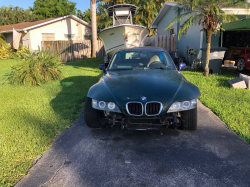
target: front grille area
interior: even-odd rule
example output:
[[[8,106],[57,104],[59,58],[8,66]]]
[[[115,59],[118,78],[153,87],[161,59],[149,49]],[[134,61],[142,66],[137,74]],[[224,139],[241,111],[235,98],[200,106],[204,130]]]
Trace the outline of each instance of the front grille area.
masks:
[[[134,115],[139,116],[143,114],[143,105],[141,103],[135,102],[130,102],[132,103],[127,103],[127,110],[130,115]]]
[[[146,111],[146,115],[158,115],[161,111],[162,107],[161,103],[157,102],[149,102],[146,104],[145,113]]]
[[[128,118],[129,125],[130,124],[149,124],[147,125],[154,124],[162,124],[161,119],[159,118],[141,118],[143,117],[131,118],[132,117]]]

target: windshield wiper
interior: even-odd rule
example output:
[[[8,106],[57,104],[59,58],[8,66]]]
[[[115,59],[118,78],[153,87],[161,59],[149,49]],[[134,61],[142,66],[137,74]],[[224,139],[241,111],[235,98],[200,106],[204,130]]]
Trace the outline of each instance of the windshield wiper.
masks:
[[[166,70],[168,69],[164,67],[160,67],[158,68],[148,68],[151,69],[159,69]]]
[[[146,68],[133,68],[133,70],[144,70]]]
[[[156,69],[160,69],[164,70],[168,69],[164,67],[154,68],[149,67],[145,67],[143,68],[133,68],[133,70],[145,70],[152,69],[150,70]]]
[[[131,68],[118,68],[116,69],[109,69],[109,71],[119,71],[122,70],[120,71],[127,70],[134,70]]]

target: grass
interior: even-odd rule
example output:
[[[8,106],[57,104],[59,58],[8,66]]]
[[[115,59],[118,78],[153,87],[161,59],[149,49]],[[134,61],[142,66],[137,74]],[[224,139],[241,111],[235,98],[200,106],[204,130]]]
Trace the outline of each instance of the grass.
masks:
[[[67,63],[63,68],[64,79],[60,81],[56,81],[46,84],[42,87],[38,86],[22,86],[12,85],[7,82],[1,84],[7,77],[11,71],[10,66],[20,63],[20,61],[10,60],[0,60],[0,146],[0,186],[11,186],[27,173],[29,169],[33,164],[34,159],[40,157],[52,144],[52,140],[66,128],[71,125],[79,115],[79,111],[83,106],[83,102],[86,98],[87,92],[91,85],[97,82],[102,73],[98,68],[98,64],[102,63],[102,59],[89,59],[87,60]]]
[[[234,79],[237,75],[230,73],[226,71],[222,71],[222,75],[211,75],[208,77],[204,77],[201,72],[186,71],[182,71],[182,73],[186,78],[186,79],[199,87],[201,94],[200,101],[214,112],[222,121],[226,123],[230,130],[234,131],[236,133],[244,140],[250,144],[250,104],[249,106],[250,100],[250,90],[246,89],[234,89],[229,86],[228,80]]]

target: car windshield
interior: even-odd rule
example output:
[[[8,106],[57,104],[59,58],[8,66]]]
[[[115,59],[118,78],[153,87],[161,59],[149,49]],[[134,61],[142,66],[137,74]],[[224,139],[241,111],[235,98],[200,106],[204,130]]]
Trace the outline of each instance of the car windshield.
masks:
[[[130,51],[128,52],[117,52],[113,57],[110,63],[108,70],[128,70],[145,69],[143,70],[150,69],[155,69],[172,70],[176,70],[176,68],[169,54],[163,51]]]

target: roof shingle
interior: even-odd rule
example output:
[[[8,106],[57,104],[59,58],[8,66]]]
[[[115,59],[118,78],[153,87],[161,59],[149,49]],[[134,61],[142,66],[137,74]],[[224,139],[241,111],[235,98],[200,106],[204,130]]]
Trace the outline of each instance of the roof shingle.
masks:
[[[65,18],[68,17],[75,18],[75,16],[71,15],[68,15],[64,16],[50,18],[47,18],[45,19],[32,21],[28,22],[24,22],[15,24],[0,26],[0,33],[2,32],[9,31],[13,30],[13,28],[17,30],[22,30],[26,28],[41,24],[55,20],[65,17]],[[91,26],[87,24],[87,23],[85,24],[89,26]],[[76,17],[76,18],[80,20],[80,19]],[[80,21],[84,22],[83,20]]]

